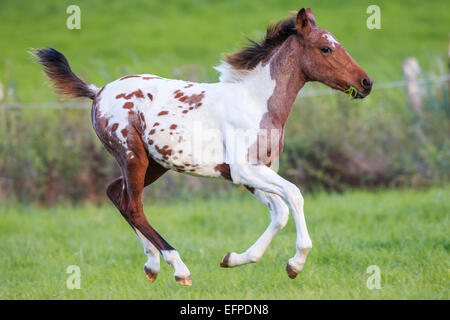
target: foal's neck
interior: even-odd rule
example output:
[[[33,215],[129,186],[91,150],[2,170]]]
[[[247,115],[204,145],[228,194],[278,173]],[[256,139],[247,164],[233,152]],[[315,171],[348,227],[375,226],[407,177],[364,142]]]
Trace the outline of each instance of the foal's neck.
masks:
[[[266,63],[270,65],[270,73],[272,80],[275,80],[276,85],[272,95],[267,102],[268,106],[268,111],[264,127],[276,128],[283,129],[286,122],[291,111],[292,106],[299,91],[304,85],[306,81],[300,65],[301,50],[302,49],[298,40],[295,36],[291,36],[273,53]]]

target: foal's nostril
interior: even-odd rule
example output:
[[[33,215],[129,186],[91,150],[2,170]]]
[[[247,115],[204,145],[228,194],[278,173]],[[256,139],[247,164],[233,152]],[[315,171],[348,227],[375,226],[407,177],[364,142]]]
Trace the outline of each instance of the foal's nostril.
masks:
[[[370,90],[372,86],[372,84],[371,80],[367,78],[363,78],[361,81],[361,83],[362,87],[366,90]]]

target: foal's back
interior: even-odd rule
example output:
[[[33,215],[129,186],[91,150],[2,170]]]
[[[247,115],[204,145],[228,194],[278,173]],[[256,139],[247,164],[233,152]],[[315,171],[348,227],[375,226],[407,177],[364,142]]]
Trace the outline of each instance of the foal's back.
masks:
[[[186,173],[196,175],[212,177],[220,177],[220,172],[214,168],[224,162],[223,151],[223,128],[219,119],[224,110],[225,104],[232,108],[222,92],[232,85],[200,83],[162,78],[154,75],[146,74],[126,76],[108,84],[99,91],[94,102],[96,112],[93,120],[95,129],[95,120],[104,119],[104,124],[100,130],[106,131],[109,136],[106,140],[114,140],[126,150],[131,127],[136,128],[150,157],[164,167]]]

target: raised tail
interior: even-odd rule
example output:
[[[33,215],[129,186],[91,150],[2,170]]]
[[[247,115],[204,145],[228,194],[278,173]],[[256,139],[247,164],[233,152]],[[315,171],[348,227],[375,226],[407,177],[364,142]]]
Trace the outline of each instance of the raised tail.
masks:
[[[89,85],[85,83],[73,73],[65,56],[53,48],[47,47],[42,49],[36,49],[31,52],[37,59],[37,63],[38,63],[44,66],[44,71],[53,83],[53,86],[58,94],[64,95],[69,98],[82,97],[87,97],[94,100],[99,88],[94,85]]]

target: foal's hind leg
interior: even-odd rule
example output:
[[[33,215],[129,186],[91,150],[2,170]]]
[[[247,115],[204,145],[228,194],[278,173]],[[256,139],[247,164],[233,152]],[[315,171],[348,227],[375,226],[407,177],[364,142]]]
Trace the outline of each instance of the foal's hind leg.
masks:
[[[155,281],[160,269],[160,252],[140,231],[136,229],[128,219],[125,210],[121,210],[120,205],[122,197],[122,193],[124,190],[124,180],[122,176],[115,180],[108,186],[107,191],[108,196],[129,223],[141,241],[144,248],[144,253],[147,255],[148,259],[144,266],[144,270],[147,277],[151,282]],[[149,185],[155,181],[168,170],[161,166],[152,159],[150,158],[145,179],[145,186]]]
[[[270,209],[271,221],[269,225],[265,231],[255,243],[243,253],[239,254],[233,252],[229,253],[223,257],[220,265],[223,267],[233,267],[245,264],[259,261],[272,240],[275,236],[287,223],[289,213],[289,209],[282,199],[278,196],[274,194],[264,192],[260,190],[254,190],[250,188],[249,189],[259,201]]]
[[[106,147],[115,157],[121,168],[123,175],[122,190],[119,201],[117,194],[117,188],[119,185],[120,178],[113,182],[108,189],[110,194],[114,197],[113,203],[118,204],[119,209],[126,219],[136,232],[141,239],[145,248],[150,244],[159,250],[167,262],[175,268],[175,280],[184,285],[191,285],[192,283],[189,271],[181,259],[177,251],[164,240],[148,222],[143,211],[143,207],[141,199],[144,186],[154,181],[157,177],[149,173],[152,168],[151,164],[156,162],[148,158],[142,142],[137,132],[130,130],[127,136],[127,147],[123,148]],[[146,272],[150,280],[154,280],[154,273],[158,271],[155,264],[150,263]],[[155,251],[150,245],[149,250],[145,252],[155,256]],[[152,265],[154,269],[150,269]]]

